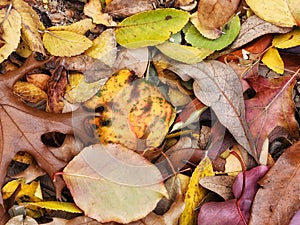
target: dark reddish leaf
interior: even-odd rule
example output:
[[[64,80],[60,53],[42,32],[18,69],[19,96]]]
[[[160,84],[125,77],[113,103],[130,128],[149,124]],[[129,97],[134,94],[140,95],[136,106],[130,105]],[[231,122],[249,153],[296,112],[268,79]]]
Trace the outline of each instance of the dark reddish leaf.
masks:
[[[260,76],[257,76],[246,79],[251,87],[255,90],[256,94],[253,98],[245,101],[246,107],[246,119],[254,138],[258,154],[259,155],[261,151],[263,143],[267,137],[275,127],[280,126],[284,128],[295,138],[299,138],[298,128],[298,124],[294,116],[295,108],[292,96],[292,92],[296,81],[295,76],[286,76],[272,79],[264,78]]]
[[[266,175],[259,183],[262,187],[258,191],[253,202],[252,211],[250,219],[250,224],[253,225],[267,224],[278,225],[288,225],[294,215],[300,208],[299,194],[300,192],[300,171],[299,167],[300,163],[300,142],[298,141],[286,150],[280,157]]]
[[[198,220],[198,225],[211,225],[213,220],[213,225],[244,225],[244,220],[247,221],[249,217],[251,205],[256,192],[259,187],[257,183],[259,179],[264,176],[268,169],[268,167],[264,166],[258,166],[244,173],[240,173],[237,177],[235,182],[233,185],[233,192],[236,198],[236,199],[229,200],[224,202],[212,202],[204,204],[201,208],[199,213]],[[240,217],[242,212],[243,217],[244,218]]]

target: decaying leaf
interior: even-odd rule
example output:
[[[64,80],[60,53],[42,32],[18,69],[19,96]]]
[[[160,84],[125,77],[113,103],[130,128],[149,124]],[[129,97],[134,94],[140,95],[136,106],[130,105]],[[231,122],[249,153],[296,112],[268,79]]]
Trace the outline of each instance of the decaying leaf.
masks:
[[[187,22],[189,18],[189,13],[179,10],[168,8],[170,9],[158,9],[140,13],[134,15],[125,19],[120,23],[118,25],[116,32],[116,37],[119,44],[128,48],[136,48],[156,45],[162,43],[168,39],[172,33],[174,34],[181,30]]]
[[[246,107],[246,118],[252,134],[254,138],[258,153],[260,153],[263,143],[267,137],[275,127],[280,126],[286,129],[290,135],[296,138],[299,136],[298,129],[298,124],[294,117],[295,109],[294,103],[292,97],[292,92],[296,81],[294,76],[287,76],[276,78],[268,79],[261,76],[257,76],[249,79],[248,80],[249,85],[255,90],[256,94],[253,98],[245,101]]]
[[[195,80],[193,85],[194,89],[194,92],[198,99],[206,105],[211,107],[216,114],[219,120],[231,133],[235,138],[248,152],[251,155],[257,160],[257,154],[254,142],[245,119],[245,107],[243,98],[243,94],[239,78],[233,70],[228,65],[215,61],[205,61],[197,64],[191,67],[191,66],[184,64],[178,64],[168,68],[179,75],[184,80],[188,80],[192,78]]]
[[[114,17],[119,18],[124,18],[138,13],[155,9],[157,5],[157,1],[155,0],[135,0],[134,5],[131,0],[114,0],[108,4],[105,9],[105,13],[106,12]]]
[[[104,109],[101,116],[95,120],[95,122],[98,128],[97,132],[102,143],[119,143],[133,150],[142,150],[151,149],[160,145],[168,131],[170,124],[173,120],[174,116],[174,112],[173,108],[164,98],[156,86],[142,79],[136,79],[135,75],[130,70],[121,70],[110,77],[104,86],[101,87],[98,97],[96,96],[84,104],[89,107],[95,108],[102,106]]]
[[[298,6],[299,6],[297,1],[293,0],[286,1],[284,0],[276,0],[271,2],[266,0],[257,1],[255,0],[246,0],[246,2],[254,12],[256,15],[265,20],[271,23],[279,26],[288,27],[292,27],[295,25],[299,25],[300,21],[300,10]]]
[[[205,157],[199,164],[195,169],[193,173],[189,183],[187,192],[185,196],[185,207],[183,212],[180,218],[179,225],[186,225],[195,224],[195,223],[197,219],[197,213],[196,209],[206,194],[207,190],[199,185],[199,180],[204,177],[209,176],[214,176],[214,174],[211,162],[208,157]]]
[[[238,16],[234,16],[231,20],[222,27],[222,35],[218,38],[213,40],[206,38],[199,32],[195,26],[192,26],[187,30],[185,38],[188,43],[195,47],[208,49],[215,50],[220,50],[226,47],[230,44],[232,43],[239,33],[240,29],[240,20]]]
[[[2,62],[6,59],[7,59],[10,54],[16,49],[20,40],[21,32],[21,17],[19,13],[14,9],[8,10],[4,8],[0,10],[1,31],[0,46],[0,62]]]
[[[240,0],[213,0],[215,1],[207,0],[203,0],[199,2],[198,6],[197,17],[198,15],[199,24],[198,28],[201,34],[205,37],[211,39],[215,39],[221,36],[222,32],[221,31],[221,27],[227,22],[228,22],[236,10],[239,4]]]
[[[261,187],[258,191],[253,202],[252,211],[249,224],[254,225],[266,224],[283,225],[289,225],[292,218],[296,212],[300,209],[299,196],[300,191],[299,180],[300,177],[299,172],[300,156],[299,152],[300,142],[296,142],[283,153],[266,175],[259,183]]]
[[[21,0],[13,0],[12,2],[13,6],[18,12],[21,16],[22,26],[22,38],[32,51],[39,52],[43,54],[45,54],[45,52],[40,32],[38,31],[43,31],[44,27],[40,20],[38,15],[25,1]]]
[[[52,55],[59,56],[71,56],[78,55],[82,53],[90,47],[92,46],[92,41],[91,41],[83,35],[74,32],[68,31],[46,31],[44,34],[43,38],[43,42],[45,47]]]
[[[132,151],[117,145],[106,145],[96,144],[82,150],[65,168],[63,172],[63,177],[67,184],[77,205],[89,216],[101,222],[105,222],[114,221],[122,223],[128,223],[144,217],[153,210],[160,199],[168,194],[162,182],[162,176],[157,168],[143,157]]]
[[[117,46],[115,35],[113,30],[111,29],[106,29],[108,30],[103,31],[100,36],[93,40],[93,45],[84,53],[87,55],[96,59],[100,60],[104,63],[111,67],[113,66],[116,60],[117,54],[117,49],[116,44]]]
[[[234,49],[236,49],[248,43],[257,38],[266,34],[273,33],[285,33],[290,32],[291,28],[284,27],[280,27],[273,24],[265,21],[261,19],[255,15],[254,15],[250,17],[243,23],[242,23],[240,31],[238,36],[231,46],[230,47]]]

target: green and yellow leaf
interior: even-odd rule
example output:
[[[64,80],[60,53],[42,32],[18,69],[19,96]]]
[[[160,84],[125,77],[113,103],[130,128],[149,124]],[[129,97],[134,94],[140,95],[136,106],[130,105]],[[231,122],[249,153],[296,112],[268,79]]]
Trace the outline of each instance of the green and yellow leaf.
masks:
[[[68,31],[46,31],[43,37],[44,47],[48,50],[50,54],[57,56],[68,56],[68,57],[81,54],[82,53],[90,47],[92,46],[92,41],[87,38],[83,35]]]
[[[67,87],[66,86],[66,91],[65,96],[66,100],[72,103],[80,102],[84,102],[86,101],[95,95],[99,90],[102,84],[102,80],[96,82],[90,83],[85,82],[84,75],[77,73],[69,75],[69,83]]]
[[[181,45],[167,41],[162,44],[157,45],[156,48],[157,48],[164,54],[169,57],[178,61],[183,62],[189,64],[195,64],[201,61],[208,56],[214,52],[214,50],[207,49],[203,48],[194,48],[196,47]]]
[[[170,38],[170,34],[174,34],[181,30],[188,21],[189,19],[189,13],[184,11],[169,8],[167,9],[158,9],[140,13],[136,14],[125,19],[120,23],[118,25],[116,32],[116,37],[119,44],[124,46],[128,48],[136,48],[148,46],[153,46],[162,43]]]

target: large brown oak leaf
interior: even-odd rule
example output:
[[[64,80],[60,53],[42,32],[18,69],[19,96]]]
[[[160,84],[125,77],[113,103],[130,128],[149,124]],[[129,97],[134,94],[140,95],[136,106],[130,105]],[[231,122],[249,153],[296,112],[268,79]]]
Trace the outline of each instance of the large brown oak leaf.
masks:
[[[48,60],[42,61],[36,60],[34,56],[30,56],[27,60],[19,69],[0,75],[0,159],[0,186],[3,187],[7,169],[11,161],[17,152],[22,151],[28,152],[30,154],[35,158],[39,166],[43,169],[50,175],[52,175],[63,168],[67,164],[64,160],[60,159],[51,152],[51,147],[45,145],[42,141],[41,136],[46,133],[51,132],[58,132],[68,134],[73,134],[74,132],[73,126],[74,114],[70,113],[60,114],[49,113],[36,109],[30,107],[18,99],[18,97],[13,94],[12,87],[14,83],[30,71],[43,65]],[[3,203],[2,196],[0,192],[0,224],[4,224],[6,219],[5,214],[6,210]],[[65,184],[59,176],[55,184],[58,196],[64,185]]]
[[[254,138],[258,153],[260,155],[263,143],[271,132],[278,126],[286,129],[290,134],[290,135],[296,139],[299,137],[298,128],[298,124],[295,118],[295,107],[292,96],[292,92],[296,81],[296,75],[292,76],[287,76],[276,78],[264,78],[261,76],[252,77],[247,79],[247,80],[251,87],[255,90],[256,94],[253,98],[245,101],[246,107],[246,119]]]

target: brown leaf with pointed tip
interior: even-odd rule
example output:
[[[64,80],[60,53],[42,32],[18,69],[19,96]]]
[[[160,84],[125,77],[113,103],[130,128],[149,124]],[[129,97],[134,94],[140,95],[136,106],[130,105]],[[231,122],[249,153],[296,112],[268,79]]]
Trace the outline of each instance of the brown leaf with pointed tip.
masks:
[[[298,129],[298,124],[294,116],[295,111],[295,107],[292,96],[292,93],[296,80],[295,74],[294,76],[287,76],[269,79],[258,76],[246,79],[251,87],[255,90],[256,94],[253,98],[245,101],[246,107],[246,119],[254,138],[259,157],[263,143],[267,137],[273,130],[275,127],[280,126],[286,129],[292,137],[297,138],[299,137]]]
[[[182,64],[178,63],[168,69],[178,74],[182,79],[186,81],[193,77],[194,81],[193,86],[195,95],[199,100],[212,109],[218,118],[222,125],[226,127],[234,137],[238,143],[242,145],[248,152],[251,155],[257,160],[258,158],[253,139],[245,118],[245,108],[242,89],[240,81],[237,75],[231,67],[218,61],[211,60],[192,65]]]
[[[48,113],[30,107],[18,100],[18,97],[13,94],[12,87],[17,80],[34,69],[40,67],[45,64],[45,61],[36,61],[32,55],[19,69],[1,75],[0,80],[0,87],[1,91],[0,96],[0,169],[0,186],[3,186],[8,166],[18,151],[24,151],[32,155],[35,159],[40,167],[46,171],[50,175],[51,175],[60,170],[65,166],[65,162],[54,156],[50,149],[42,143],[41,136],[44,134],[50,132],[73,133],[72,118],[72,114],[69,113],[58,116],[56,114]],[[5,221],[5,211],[2,198],[0,194],[0,225]],[[58,179],[55,185],[57,188],[58,198],[61,189],[64,185],[62,179]]]
[[[211,39],[215,39],[221,36],[222,32],[221,27],[229,20],[236,10],[239,4],[240,0],[201,0],[198,5],[198,17],[200,25],[201,28],[200,33],[204,36]]]
[[[254,199],[252,207],[252,211],[249,225],[262,225],[266,224],[279,225],[288,225],[293,216],[300,208],[299,196],[300,190],[300,166],[300,142],[298,141],[286,150],[277,161],[274,165],[267,173],[263,179],[259,183],[262,187],[258,191]]]

